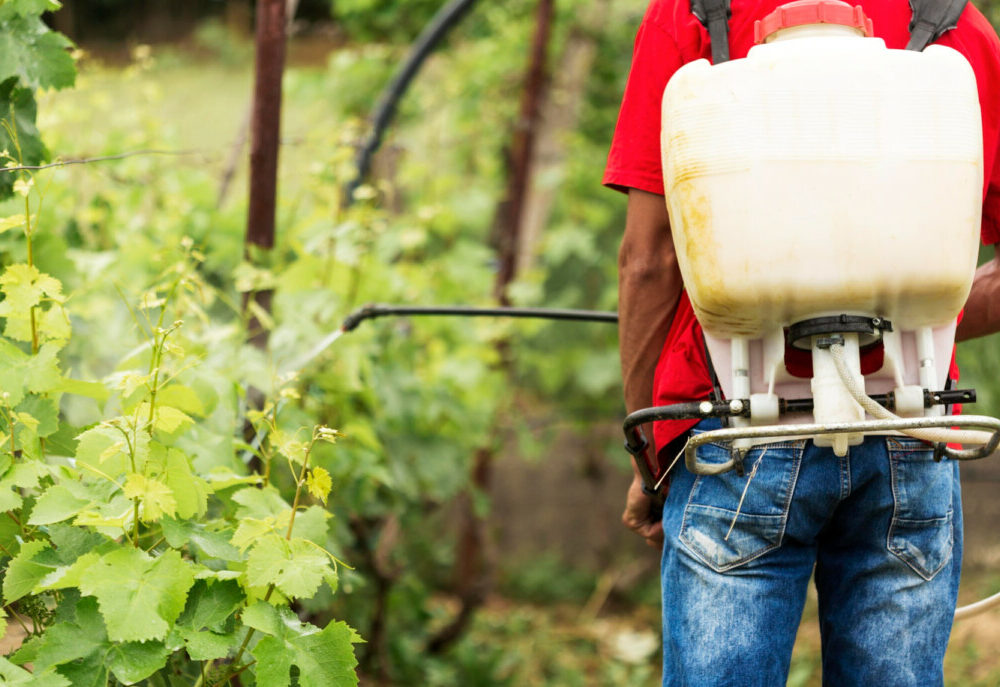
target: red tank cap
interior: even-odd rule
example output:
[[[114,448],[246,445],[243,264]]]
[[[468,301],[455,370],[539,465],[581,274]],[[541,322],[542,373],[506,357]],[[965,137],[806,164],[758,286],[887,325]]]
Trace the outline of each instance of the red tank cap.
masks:
[[[777,31],[793,27],[814,24],[837,24],[861,30],[867,38],[873,36],[873,23],[866,15],[861,6],[853,6],[839,0],[798,0],[780,6],[762,20],[756,21],[754,29],[755,37],[755,44],[761,44]]]

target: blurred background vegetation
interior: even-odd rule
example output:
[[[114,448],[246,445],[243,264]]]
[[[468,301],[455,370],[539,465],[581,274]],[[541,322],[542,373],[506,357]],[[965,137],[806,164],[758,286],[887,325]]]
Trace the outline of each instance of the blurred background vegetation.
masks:
[[[237,380],[272,380],[359,306],[369,302],[486,305],[494,303],[498,258],[495,228],[504,210],[538,2],[478,3],[418,77],[355,205],[344,208],[340,189],[352,177],[354,153],[376,99],[416,36],[442,4],[439,0],[300,0],[291,26],[285,82],[276,251],[266,267],[243,262],[243,238],[247,211],[245,129],[252,88],[253,4],[244,0],[69,0],[48,20],[80,47],[77,88],[40,96],[39,127],[54,158],[85,158],[141,150],[162,152],[47,171],[35,261],[72,291],[75,338],[67,355],[79,377],[111,375],[138,339],[118,290],[139,294],[181,253],[187,238],[204,254],[203,279],[232,303],[255,287],[275,290],[268,352],[213,353],[213,343],[232,336],[235,316],[223,298],[207,311],[188,345],[202,352],[194,375],[225,397]],[[300,614],[347,620],[368,642],[359,648],[363,684],[440,685],[597,685],[657,683],[659,632],[658,557],[620,527],[619,515],[630,473],[618,431],[622,410],[614,326],[595,324],[417,319],[372,321],[342,339],[300,373],[283,421],[291,427],[322,422],[346,433],[342,444],[319,457],[333,477],[331,549],[356,568],[342,578],[343,595],[311,601]],[[613,310],[616,306],[615,258],[624,218],[623,198],[599,186],[643,1],[575,0],[556,3],[514,281],[505,291],[514,304]],[[1000,473],[986,465],[967,470],[969,545],[963,600],[1000,588],[1000,551],[988,526],[1000,512],[991,497]],[[951,685],[996,685],[1000,679],[1000,620],[990,617],[959,628],[947,662]],[[1000,355],[995,338],[961,346],[965,385],[979,388],[984,413],[1000,414]],[[817,684],[819,644],[812,601],[796,651],[790,685]],[[0,233],[0,260],[21,260],[17,237]],[[95,420],[95,410],[82,403],[67,409],[79,427]],[[206,434],[200,452],[234,451]],[[994,20],[1000,19],[1000,1],[976,3]]]

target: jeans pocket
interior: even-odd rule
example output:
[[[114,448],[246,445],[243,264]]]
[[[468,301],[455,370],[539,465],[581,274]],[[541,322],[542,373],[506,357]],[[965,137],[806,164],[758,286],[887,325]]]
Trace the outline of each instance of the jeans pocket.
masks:
[[[679,538],[684,547],[695,557],[716,572],[727,572],[745,564],[779,547],[783,538],[805,441],[792,441],[758,446],[748,452],[744,460],[745,475],[741,477],[734,471],[714,476],[698,476],[693,484],[683,517]],[[708,463],[722,463],[729,459],[729,449],[723,445],[709,443],[698,448],[698,459]]]
[[[931,580],[950,560],[954,542],[953,519],[953,492],[954,468],[948,461],[934,462],[933,449],[927,444],[918,440],[902,437],[887,437],[886,441],[890,464],[894,509],[887,540],[887,549],[926,580]]]

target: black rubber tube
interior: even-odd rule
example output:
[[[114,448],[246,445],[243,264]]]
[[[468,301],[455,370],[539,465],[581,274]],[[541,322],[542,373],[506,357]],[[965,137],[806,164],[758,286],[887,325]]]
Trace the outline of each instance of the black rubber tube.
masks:
[[[384,134],[395,116],[399,103],[426,60],[451,29],[459,23],[469,9],[475,4],[476,0],[452,0],[441,8],[422,32],[414,44],[407,58],[392,80],[383,91],[372,116],[372,128],[358,152],[356,159],[356,175],[344,188],[344,204],[349,207],[353,202],[354,192],[369,174],[372,158],[381,145]]]
[[[353,312],[344,319],[341,329],[345,332],[351,332],[365,320],[389,316],[441,316],[464,317],[503,317],[610,323],[617,323],[618,317],[616,312],[566,309],[502,307],[494,308],[483,308],[464,306],[411,306],[367,305]]]

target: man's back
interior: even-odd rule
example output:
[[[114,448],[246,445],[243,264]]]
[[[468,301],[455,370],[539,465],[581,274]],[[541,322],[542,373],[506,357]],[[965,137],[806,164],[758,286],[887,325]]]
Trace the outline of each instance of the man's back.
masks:
[[[956,464],[935,462],[927,444],[896,437],[870,437],[840,458],[808,441],[758,446],[746,456],[747,473],[694,478],[681,464],[672,476],[663,513],[664,685],[782,685],[811,575],[818,589],[825,683],[840,685],[938,685],[956,599],[962,547],[961,508]],[[707,32],[690,12],[688,0],[653,0],[637,36],[633,63],[604,183],[629,193],[629,213],[619,261],[620,338],[627,409],[705,398],[710,388],[698,323],[683,292],[664,204],[659,138],[661,98],[668,79],[685,63],[712,55]],[[996,172],[1000,105],[1000,42],[984,17],[970,5],[955,28],[937,42],[965,54],[976,74],[983,119],[985,174],[982,236],[986,244],[1000,242],[1000,174]],[[909,40],[910,9],[907,0],[864,0],[860,3],[889,48],[902,49]],[[732,59],[743,57],[753,45],[753,24],[781,4],[778,0],[733,0],[729,46]],[[984,321],[982,334],[1000,328],[994,304],[1000,294],[1000,266],[980,272],[965,317]],[[639,482],[634,482],[623,519],[629,527],[655,542],[658,533]],[[691,428],[691,422],[656,427],[656,444],[661,449]],[[726,448],[709,444],[699,448],[699,460],[722,461],[729,457]],[[714,430],[718,421],[708,420],[693,431]]]

